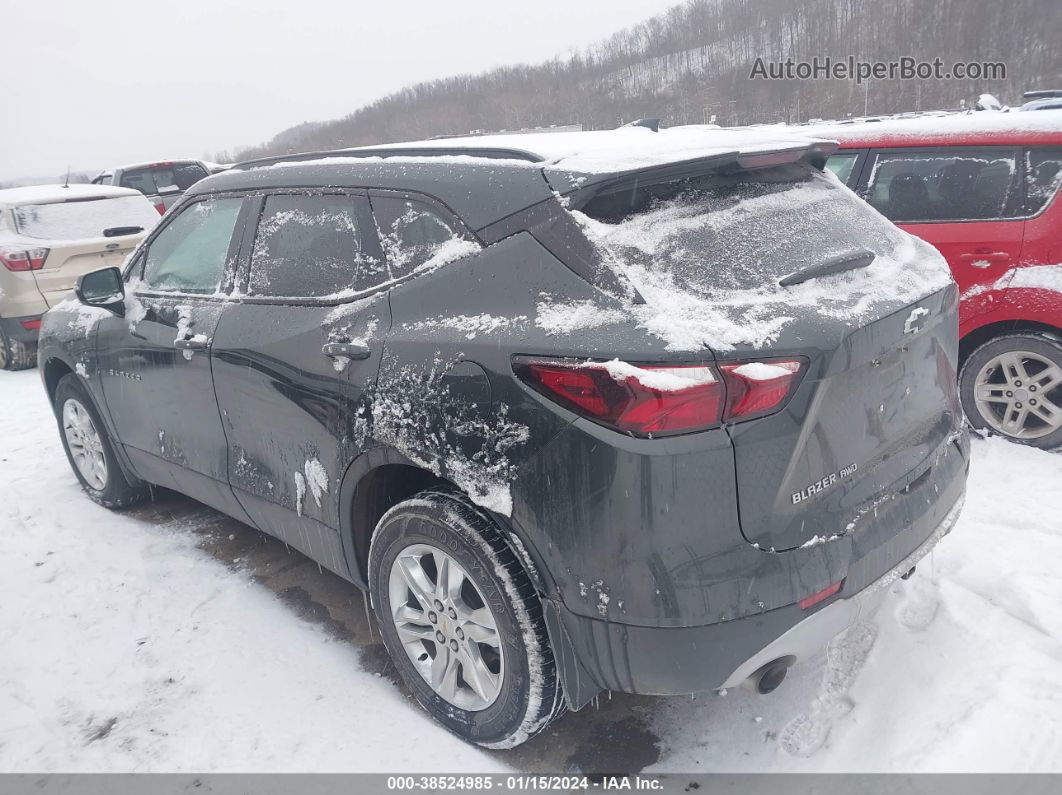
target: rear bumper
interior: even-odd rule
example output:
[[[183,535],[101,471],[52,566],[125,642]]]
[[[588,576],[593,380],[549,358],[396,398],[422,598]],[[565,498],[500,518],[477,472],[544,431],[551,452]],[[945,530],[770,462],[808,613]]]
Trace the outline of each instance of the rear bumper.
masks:
[[[836,599],[805,618],[739,665],[723,683],[722,687],[734,687],[742,683],[754,673],[772,661],[788,657],[797,662],[820,653],[830,640],[856,623],[862,618],[870,617],[884,598],[890,585],[915,567],[953,527],[962,509],[965,496],[957,501],[941,523],[924,543],[897,565],[862,590],[849,597]]]
[[[546,610],[556,644],[558,632],[564,632],[564,650],[557,655],[565,683],[580,681],[584,692],[597,688],[652,695],[677,695],[736,686],[768,662],[788,656],[797,662],[819,653],[830,639],[870,613],[895,581],[915,566],[952,528],[962,508],[962,492],[941,520],[929,528],[919,521],[903,530],[882,548],[852,564],[840,593],[818,608],[803,610],[794,604],[739,619],[701,626],[679,628],[635,626],[585,618],[552,603]]]
[[[20,317],[0,318],[0,325],[6,337],[10,339],[35,346],[37,343],[39,332],[39,328],[26,329],[22,324],[25,321],[32,321],[39,320],[43,316],[38,314],[36,315],[29,315]]]

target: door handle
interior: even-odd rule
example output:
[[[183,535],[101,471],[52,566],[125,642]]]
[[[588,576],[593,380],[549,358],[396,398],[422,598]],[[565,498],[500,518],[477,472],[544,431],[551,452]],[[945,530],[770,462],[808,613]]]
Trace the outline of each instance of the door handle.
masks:
[[[182,338],[174,341],[174,348],[178,350],[206,350],[208,346],[208,340],[204,339],[190,338]]]
[[[322,353],[328,356],[345,358],[353,360],[361,360],[369,358],[371,354],[370,348],[364,344],[352,342],[328,342],[322,348]]]
[[[1010,261],[1011,255],[1005,252],[987,252],[985,253],[967,253],[960,255],[959,259],[964,262],[986,261],[991,262],[1001,262]]]

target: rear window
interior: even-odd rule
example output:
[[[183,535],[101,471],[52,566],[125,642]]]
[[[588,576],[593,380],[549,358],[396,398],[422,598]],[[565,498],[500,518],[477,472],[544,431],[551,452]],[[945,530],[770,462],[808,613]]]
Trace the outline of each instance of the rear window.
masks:
[[[128,170],[123,172],[120,181],[120,186],[135,189],[146,195],[183,192],[200,180],[208,176],[207,171],[197,163],[172,163]]]
[[[20,234],[33,238],[57,240],[71,240],[103,237],[106,229],[121,227],[138,227],[145,231],[153,227],[159,219],[159,214],[143,196],[130,195],[117,197],[44,204],[24,205],[13,208],[17,230]]]
[[[625,191],[592,200],[582,213],[604,223],[598,228],[609,251],[625,264],[668,275],[682,287],[698,294],[720,289],[747,290],[773,284],[786,275],[847,252],[865,249],[888,256],[902,240],[898,231],[847,190],[808,165],[791,165],[726,175],[718,174]]]
[[[642,300],[626,307],[641,327],[664,340],[671,350],[694,350],[704,345],[723,351],[739,344],[764,345],[776,339],[786,325],[799,317],[826,317],[851,322],[888,313],[948,285],[952,281],[945,260],[927,244],[898,229],[829,174],[801,164],[696,177],[646,185],[644,179],[595,198],[573,213],[606,264],[635,286]],[[779,281],[792,274],[826,265],[832,260],[866,261],[867,249],[876,256],[869,265],[783,287]]]
[[[1025,214],[1034,215],[1042,210],[1050,201],[1062,185],[1062,148],[1033,149],[1026,152],[1026,201]]]

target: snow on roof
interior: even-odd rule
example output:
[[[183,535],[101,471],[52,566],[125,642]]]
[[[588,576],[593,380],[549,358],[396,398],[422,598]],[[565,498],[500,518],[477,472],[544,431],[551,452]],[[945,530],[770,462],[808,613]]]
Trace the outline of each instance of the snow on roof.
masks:
[[[94,199],[139,194],[139,192],[133,189],[106,185],[80,184],[72,184],[68,186],[60,185],[34,185],[0,190],[0,204],[7,205],[40,204],[57,203],[72,200]]]
[[[362,151],[396,149],[482,149],[489,148],[521,150],[541,156],[545,165],[583,173],[615,173],[687,160],[711,157],[735,152],[745,154],[813,145],[817,140],[799,128],[728,129],[704,125],[662,129],[656,132],[644,127],[629,127],[600,131],[491,135],[389,144],[363,148]]]
[[[909,117],[884,117],[877,121],[857,120],[847,123],[838,121],[788,127],[817,138],[836,139],[845,142],[878,140],[885,137],[913,140],[936,140],[977,136],[1040,134],[1057,133],[1062,138],[1062,111],[1045,110],[1034,113],[986,111],[967,113],[931,114]],[[776,131],[779,127],[762,128]]]
[[[154,160],[120,165],[106,169],[106,173],[112,173],[117,170],[125,171],[156,166],[167,166],[177,164],[186,164],[190,163],[201,164],[204,162],[194,158],[163,158]]]
[[[431,154],[419,155],[406,153],[404,145],[402,154],[388,157],[380,156],[337,155],[331,156],[322,152],[321,156],[306,159],[276,160],[269,159],[262,167],[273,168],[288,168],[308,166],[367,165],[394,164],[422,164],[429,160],[431,164],[471,165],[483,166],[485,158],[468,154]],[[503,165],[520,168],[541,168],[542,164],[524,159],[491,157],[488,162],[493,166]],[[207,179],[224,175],[229,169],[211,175]],[[250,164],[258,167],[253,160]]]

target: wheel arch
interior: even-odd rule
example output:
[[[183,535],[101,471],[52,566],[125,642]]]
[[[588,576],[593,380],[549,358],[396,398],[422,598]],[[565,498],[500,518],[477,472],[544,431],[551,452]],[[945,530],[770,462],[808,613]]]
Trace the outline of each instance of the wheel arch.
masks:
[[[341,540],[348,565],[351,580],[362,589],[367,589],[369,548],[378,521],[391,507],[425,490],[442,488],[462,495],[474,505],[467,493],[454,483],[437,475],[391,447],[381,446],[367,451],[352,462],[345,473],[339,491]],[[547,593],[538,560],[531,559],[526,534],[514,530],[512,521],[477,506],[480,511],[488,514],[540,593]]]
[[[960,370],[970,355],[980,347],[997,337],[1014,333],[1039,333],[1062,343],[1062,329],[1045,322],[1030,320],[1004,320],[983,325],[969,331],[962,337],[959,343],[959,366]]]
[[[42,377],[49,402],[54,407],[55,395],[59,382],[67,375],[71,375],[78,379],[103,422],[104,428],[111,440],[114,453],[122,472],[130,484],[146,482],[137,472],[120,440],[115,426],[105,402],[104,396],[100,393],[98,385],[94,388],[90,382],[77,374],[75,368],[66,360],[59,356],[50,356],[44,363],[39,365],[42,369]]]
[[[47,395],[50,403],[54,404],[55,394],[59,382],[65,375],[75,373],[74,369],[65,361],[58,357],[50,357],[42,366],[43,378]]]
[[[427,488],[453,485],[389,447],[376,447],[355,459],[347,468],[340,489],[340,522],[341,540],[352,580],[363,590],[368,586],[367,572],[369,547],[374,529],[379,520],[390,507]]]

